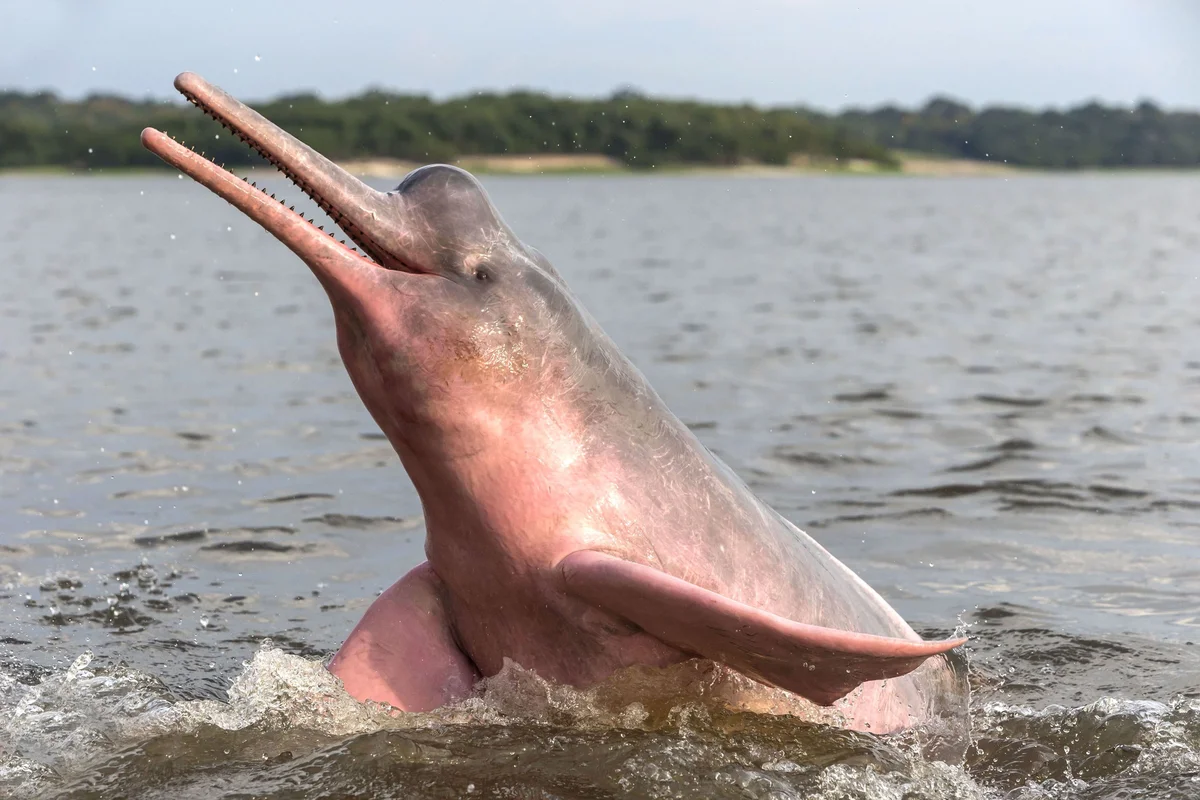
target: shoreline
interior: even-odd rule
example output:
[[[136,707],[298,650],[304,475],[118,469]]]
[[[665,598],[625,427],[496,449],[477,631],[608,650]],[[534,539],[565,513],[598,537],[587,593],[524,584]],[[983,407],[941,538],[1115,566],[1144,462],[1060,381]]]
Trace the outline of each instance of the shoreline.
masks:
[[[862,159],[837,160],[799,155],[785,165],[746,163],[733,165],[671,164],[645,169],[633,169],[610,157],[597,154],[465,155],[451,163],[475,174],[490,176],[635,176],[817,177],[822,176],[957,178],[1069,175],[1077,176],[1104,175],[1199,174],[1199,167],[1146,166],[1142,167],[1093,167],[1070,170],[1024,167],[995,162],[941,157],[922,153],[897,152],[898,166],[890,167]],[[168,174],[170,169],[156,166],[77,168],[55,165],[0,168],[0,176],[102,177]],[[374,179],[399,179],[423,163],[389,158],[337,161],[339,166],[359,178]],[[274,175],[277,171],[266,166],[231,169],[238,176]]]
[[[525,155],[492,155],[462,156],[453,163],[473,173],[483,175],[696,175],[764,177],[827,175],[906,175],[923,176],[1012,174],[1031,171],[1005,165],[961,159],[951,159],[899,154],[899,166],[893,167],[862,159],[834,159],[801,155],[794,156],[787,165],[772,165],[752,162],[732,165],[702,164],[671,164],[645,169],[634,169],[610,157],[597,154],[529,154]],[[403,160],[379,158],[338,162],[340,166],[359,178],[400,178],[421,164]]]

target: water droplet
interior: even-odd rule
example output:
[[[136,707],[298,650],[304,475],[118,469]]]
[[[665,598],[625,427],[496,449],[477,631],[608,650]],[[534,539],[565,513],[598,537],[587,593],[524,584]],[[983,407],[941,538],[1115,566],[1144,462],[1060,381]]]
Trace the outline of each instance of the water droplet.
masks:
[[[206,629],[210,622],[208,616],[204,616],[199,619],[201,627]]]

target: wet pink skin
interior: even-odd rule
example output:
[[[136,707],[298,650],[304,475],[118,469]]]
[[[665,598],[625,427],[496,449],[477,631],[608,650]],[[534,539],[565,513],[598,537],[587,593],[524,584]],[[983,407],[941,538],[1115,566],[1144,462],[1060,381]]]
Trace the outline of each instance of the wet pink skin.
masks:
[[[424,167],[410,174],[393,193],[376,192],[200,77],[186,73],[175,80],[182,93],[256,148],[320,204],[369,258],[335,241],[273,199],[150,128],[141,137],[148,148],[258,221],[309,265],[331,300],[341,357],[360,397],[395,449],[419,494],[425,512],[427,562],[400,579],[370,607],[328,666],[353,696],[422,711],[465,697],[481,676],[494,675],[508,658],[552,680],[587,687],[630,665],[665,666],[695,657],[712,658],[824,706],[837,701],[847,727],[879,732],[911,726],[948,704],[965,706],[965,689],[944,654],[962,641],[923,642],[885,601],[819,545],[761,502],[673,416],[647,383],[580,306],[550,262],[511,233],[474,177],[451,166]]]

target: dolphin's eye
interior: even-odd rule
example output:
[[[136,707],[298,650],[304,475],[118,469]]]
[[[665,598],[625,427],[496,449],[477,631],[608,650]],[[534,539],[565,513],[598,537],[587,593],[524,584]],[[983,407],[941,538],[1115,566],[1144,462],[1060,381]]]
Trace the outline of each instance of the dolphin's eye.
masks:
[[[475,268],[474,277],[478,282],[483,283],[490,281],[492,278],[490,271],[485,267],[481,266]]]

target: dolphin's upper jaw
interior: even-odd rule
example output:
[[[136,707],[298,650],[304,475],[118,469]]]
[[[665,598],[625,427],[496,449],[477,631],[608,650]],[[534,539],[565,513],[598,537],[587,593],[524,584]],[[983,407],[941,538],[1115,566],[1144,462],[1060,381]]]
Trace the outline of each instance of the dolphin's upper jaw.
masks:
[[[176,88],[194,105],[266,159],[320,207],[359,249],[360,253],[376,265],[391,270],[416,274],[433,273],[400,256],[380,241],[380,236],[370,229],[381,211],[379,200],[384,197],[314,152],[299,152],[290,144],[295,141],[284,131],[240,104],[195,74],[183,73],[175,81]],[[364,202],[341,204],[334,196],[361,197]],[[331,192],[320,185],[337,187],[340,191]],[[254,117],[245,119],[247,112]],[[236,105],[230,110],[230,101]]]
[[[343,214],[300,174],[290,168],[273,154],[269,148],[249,133],[240,129],[231,121],[206,104],[201,98],[184,88],[180,88],[180,92],[191,103],[217,122],[268,161],[321,208],[361,250],[366,257],[382,266],[384,250],[368,233],[357,226]],[[403,271],[416,272],[403,265]]]

